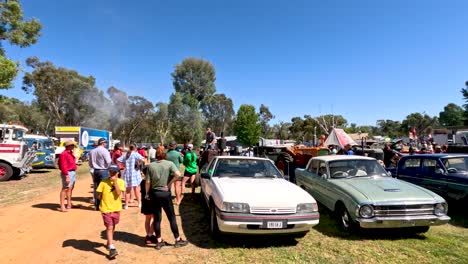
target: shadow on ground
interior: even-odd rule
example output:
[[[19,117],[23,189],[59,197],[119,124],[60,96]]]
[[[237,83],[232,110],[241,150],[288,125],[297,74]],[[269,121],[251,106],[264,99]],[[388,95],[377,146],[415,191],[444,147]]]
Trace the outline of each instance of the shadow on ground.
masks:
[[[410,228],[388,229],[364,229],[360,228],[359,230],[352,233],[344,231],[340,228],[338,221],[336,218],[334,213],[329,210],[323,205],[319,204],[320,220],[319,224],[314,227],[314,229],[323,234],[330,237],[335,237],[344,239],[349,240],[395,240],[406,239],[410,238],[423,240],[427,237],[423,234],[419,234]]]
[[[78,250],[90,252],[92,252],[99,255],[107,256],[107,254],[103,251],[102,251],[97,248],[103,248],[104,251],[105,249],[105,245],[101,243],[95,242],[85,239],[78,240],[76,239],[70,239],[63,242],[62,247],[72,247]]]
[[[468,212],[466,209],[466,205],[467,207],[468,200],[464,201],[448,201],[449,207],[448,215],[451,217],[451,222],[450,220],[449,224],[460,227],[467,228],[468,228]]]
[[[113,240],[123,242],[143,247],[144,247],[148,246],[144,243],[144,237],[131,233],[130,233],[123,231],[115,231],[114,233]],[[103,239],[107,239],[105,230],[104,229],[101,233],[101,238]]]
[[[41,204],[36,204],[32,205],[33,208],[48,209],[54,211],[59,211],[60,207],[60,204],[56,203],[39,203]],[[94,208],[95,207],[91,205],[89,206],[84,206],[80,204],[81,205],[73,205],[73,208],[70,210],[86,210],[95,211]],[[78,200],[74,200],[76,199],[72,198],[72,201],[80,201]]]
[[[190,243],[198,247],[205,248],[261,248],[276,247],[295,246],[298,242],[294,237],[288,236],[226,236],[221,240],[214,240],[210,233],[209,222],[209,214],[205,202],[200,193],[192,197],[186,194],[179,208],[183,231]]]

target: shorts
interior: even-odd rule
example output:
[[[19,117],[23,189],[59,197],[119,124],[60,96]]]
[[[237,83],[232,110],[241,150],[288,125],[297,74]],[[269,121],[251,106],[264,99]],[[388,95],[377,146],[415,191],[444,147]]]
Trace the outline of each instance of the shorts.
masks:
[[[120,212],[112,212],[110,213],[102,213],[103,220],[106,227],[113,226],[117,225],[119,223],[120,217]]]
[[[156,213],[155,208],[153,200],[148,200],[144,198],[146,197],[142,197],[142,200],[141,213],[145,215],[152,215]]]
[[[66,181],[66,176],[62,174],[61,173],[62,183],[62,187],[65,188],[69,188],[73,186],[75,182],[76,177],[76,172],[74,171],[68,171],[68,175],[70,180],[68,184]]]
[[[190,177],[196,174],[197,173],[191,173],[186,170],[184,172],[184,177]]]

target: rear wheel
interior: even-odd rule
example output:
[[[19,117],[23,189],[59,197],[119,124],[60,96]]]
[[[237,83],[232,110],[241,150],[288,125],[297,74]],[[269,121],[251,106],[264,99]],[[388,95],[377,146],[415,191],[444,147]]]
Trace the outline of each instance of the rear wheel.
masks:
[[[6,181],[10,179],[13,175],[13,169],[9,164],[2,162],[0,162],[0,181]]]

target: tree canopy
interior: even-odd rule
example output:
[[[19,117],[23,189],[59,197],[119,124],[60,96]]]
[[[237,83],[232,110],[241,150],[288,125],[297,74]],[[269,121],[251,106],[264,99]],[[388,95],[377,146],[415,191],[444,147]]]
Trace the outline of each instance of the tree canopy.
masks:
[[[0,0],[0,89],[7,89],[12,87],[12,82],[15,78],[18,72],[17,63],[14,62],[6,57],[5,51],[2,43],[7,42],[11,45],[22,47],[27,47],[37,42],[42,26],[37,19],[24,20],[22,8],[20,2],[16,0],[2,1]]]
[[[463,108],[453,103],[449,103],[449,104],[445,106],[443,111],[439,113],[439,121],[442,126],[462,126],[464,123],[464,112]]]
[[[240,106],[240,107],[237,113],[236,120],[235,118],[233,129],[238,141],[242,144],[248,146],[252,146],[258,143],[260,138],[261,130],[261,126],[259,122],[259,116],[255,111],[255,107],[252,105],[248,105],[244,104]]]

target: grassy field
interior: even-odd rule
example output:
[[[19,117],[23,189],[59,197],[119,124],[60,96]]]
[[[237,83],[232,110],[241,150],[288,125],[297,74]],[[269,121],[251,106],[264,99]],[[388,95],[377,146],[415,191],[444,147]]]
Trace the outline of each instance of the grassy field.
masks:
[[[180,263],[451,263],[468,263],[468,212],[461,213],[464,205],[459,208],[454,208],[450,205],[449,213],[452,218],[451,223],[443,226],[432,227],[427,233],[420,235],[404,232],[404,230],[371,230],[351,235],[340,231],[336,221],[328,210],[320,206],[320,224],[316,226],[303,239],[296,239],[289,237],[260,237],[256,236],[230,237],[221,241],[214,240],[209,233],[209,221],[208,212],[201,197],[198,193],[194,198],[187,194],[178,208],[184,234],[192,245],[189,255],[180,255]],[[29,200],[51,191],[57,192],[57,198],[60,185],[59,170],[37,170],[22,179],[5,182],[0,182],[0,207]],[[87,163],[78,167],[78,177],[89,177]],[[135,213],[135,224],[140,225],[141,215]]]
[[[185,234],[190,242],[200,248],[210,249],[210,256],[204,260],[208,263],[413,263],[468,263],[468,223],[466,215],[452,214],[453,221],[448,225],[433,227],[425,235],[419,235],[401,230],[371,230],[352,235],[340,231],[332,214],[327,210],[321,209],[320,224],[313,228],[306,237],[299,239],[284,237],[229,237],[223,242],[213,240],[210,236],[208,225],[209,221],[208,214],[200,197],[189,200],[184,199],[180,207],[180,213]]]

